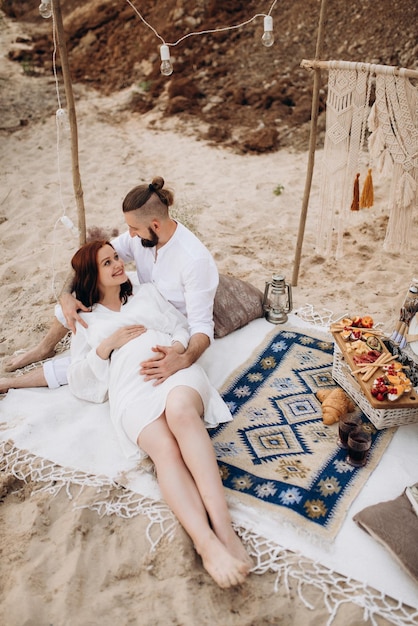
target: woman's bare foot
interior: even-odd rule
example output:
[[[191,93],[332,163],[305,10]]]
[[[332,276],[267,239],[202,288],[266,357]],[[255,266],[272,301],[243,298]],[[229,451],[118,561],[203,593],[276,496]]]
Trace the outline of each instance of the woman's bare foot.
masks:
[[[250,568],[254,566],[253,560],[251,558],[241,540],[232,527],[225,538],[219,537],[219,538],[233,557],[234,557],[248,565]]]
[[[54,356],[56,351],[52,350],[45,351],[39,346],[35,346],[35,347],[21,354],[11,356],[3,361],[3,367],[4,371],[8,372],[12,372],[18,369],[20,369],[30,364],[35,363]]]
[[[254,564],[244,545],[232,526],[232,521],[224,521],[219,526],[213,525],[212,527],[217,537],[227,549],[232,556],[245,563],[251,568]]]
[[[228,588],[237,585],[242,584],[249,573],[250,565],[237,558],[236,559],[214,534],[207,543],[196,550],[201,556],[204,567],[217,584],[222,588]]]

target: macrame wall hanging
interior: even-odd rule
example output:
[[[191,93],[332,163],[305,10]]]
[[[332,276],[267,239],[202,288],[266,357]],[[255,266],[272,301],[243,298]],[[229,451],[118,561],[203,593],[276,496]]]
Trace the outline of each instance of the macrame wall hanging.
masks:
[[[390,184],[388,199],[389,218],[384,245],[384,250],[396,252],[410,249],[414,239],[413,226],[414,213],[417,209],[418,189],[418,89],[414,87],[401,69],[397,76],[392,72],[376,73],[376,98],[369,117],[369,129],[371,133],[369,140],[369,151],[372,161],[376,163],[376,168]],[[415,250],[417,237],[415,232]]]
[[[337,257],[342,255],[343,231],[348,211],[358,208],[360,197],[358,172],[360,159],[365,139],[371,84],[371,77],[367,67],[358,68],[342,68],[331,66],[329,73],[326,115],[326,130],[322,178],[320,190],[320,204],[321,210],[319,224],[317,246],[318,252],[326,256],[332,255],[334,233],[337,233]]]
[[[356,211],[373,206],[374,199],[372,174],[380,177],[386,195],[384,208],[388,210],[389,219],[383,247],[388,251],[397,252],[406,250],[411,247],[413,240],[413,218],[417,210],[418,194],[418,90],[408,79],[418,77],[418,72],[386,66],[338,61],[303,61],[303,67],[327,69],[329,73],[326,115],[326,130],[320,190],[320,214],[317,243],[317,252],[329,257],[334,253],[337,258],[342,257],[344,230],[356,221],[349,219]]]

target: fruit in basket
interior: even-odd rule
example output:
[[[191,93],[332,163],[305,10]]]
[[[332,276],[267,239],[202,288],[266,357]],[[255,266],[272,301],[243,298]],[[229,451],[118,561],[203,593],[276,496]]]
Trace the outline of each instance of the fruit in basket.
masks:
[[[395,361],[391,363],[384,366],[384,368],[383,368],[388,375],[395,375],[402,371],[403,367],[401,363],[397,361]]]
[[[341,332],[341,338],[345,341],[349,341],[351,337],[352,333],[353,332],[349,329],[343,329]]]
[[[351,326],[359,328],[372,328],[374,324],[374,321],[372,317],[368,315],[360,317],[361,316],[356,316],[352,319],[352,323]]]
[[[366,337],[366,343],[369,347],[372,350],[376,350],[380,352],[382,352],[382,345],[379,339],[374,335],[370,335]]]
[[[316,396],[322,405],[322,418],[325,425],[330,425],[338,421],[345,414],[354,411],[355,405],[344,391],[339,387],[333,389],[319,390],[317,391]]]
[[[366,315],[361,317],[359,316],[347,317],[343,318],[337,322],[332,324],[331,330],[336,331],[341,331],[345,334],[348,330],[355,332],[355,329],[359,329],[359,334],[364,329],[372,329],[374,324],[373,317]],[[343,337],[347,341],[350,337],[348,334]]]
[[[412,388],[411,382],[402,370],[402,366],[399,363],[395,362],[383,367],[385,371],[384,376],[380,376],[375,379],[371,388],[371,393],[377,400],[382,401],[386,400],[395,401],[404,394],[410,392]]]
[[[370,316],[366,315],[361,318],[361,327],[364,328],[373,328],[374,322],[373,318]]]
[[[386,377],[390,384],[394,386],[398,385],[402,383],[402,379],[401,376],[397,375],[395,375],[387,374]]]
[[[387,396],[388,400],[393,401],[395,400],[403,394],[405,390],[403,386],[399,385],[397,386],[393,386],[388,389],[388,391]]]

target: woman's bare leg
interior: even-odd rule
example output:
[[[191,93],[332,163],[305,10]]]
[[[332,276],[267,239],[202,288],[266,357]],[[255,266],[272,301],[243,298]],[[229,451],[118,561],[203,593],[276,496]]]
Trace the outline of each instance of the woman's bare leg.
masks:
[[[195,414],[189,410],[195,397],[195,407],[198,411],[200,406],[196,402],[196,398],[200,403],[200,396],[192,389],[188,387],[177,387],[168,395],[166,410],[166,416],[167,422],[179,445],[185,463],[192,475],[209,517],[215,534],[235,557],[241,559],[251,567],[253,563],[244,546],[232,527],[232,522],[225,498],[225,493],[211,440],[202,419],[196,419]]]
[[[12,356],[4,360],[3,365],[3,369],[7,372],[11,372],[24,367],[29,364],[38,362],[50,357],[54,356],[57,343],[64,338],[68,331],[58,320],[55,316],[50,328],[45,337],[35,346],[22,354]]]
[[[37,367],[21,375],[0,378],[0,393],[6,393],[10,389],[14,388],[16,389],[20,388],[41,387],[47,387],[48,385],[44,375],[43,367]]]
[[[142,449],[152,458],[156,467],[157,477],[164,499],[194,543],[195,548],[200,555],[205,568],[219,586],[224,588],[243,583],[251,567],[242,560],[233,556],[217,536],[210,526],[206,510],[192,476],[185,465],[177,443],[168,426],[164,415],[146,427],[139,436],[138,442]]]

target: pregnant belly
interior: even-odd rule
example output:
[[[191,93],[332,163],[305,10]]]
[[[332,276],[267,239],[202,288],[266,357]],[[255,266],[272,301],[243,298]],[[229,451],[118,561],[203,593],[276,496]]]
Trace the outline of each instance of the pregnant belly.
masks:
[[[156,353],[151,350],[156,345],[171,346],[171,337],[167,334],[158,330],[148,329],[145,333],[130,341],[119,349],[115,351],[112,357],[112,366],[111,370],[123,368],[125,374],[129,375],[131,369],[135,369],[136,375],[139,368],[139,363],[143,361],[156,356]]]

